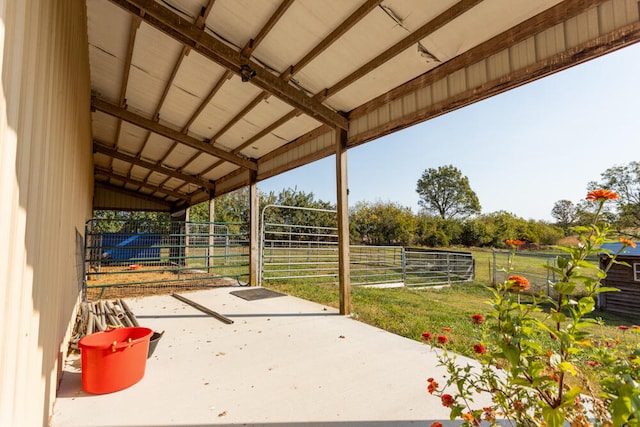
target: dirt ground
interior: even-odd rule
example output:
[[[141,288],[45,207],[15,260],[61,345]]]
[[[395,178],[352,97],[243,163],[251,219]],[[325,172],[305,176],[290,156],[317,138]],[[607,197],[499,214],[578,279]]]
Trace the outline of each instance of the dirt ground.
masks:
[[[234,278],[216,277],[215,273],[209,274],[206,269],[182,270],[179,275],[175,269],[167,268],[162,271],[162,267],[155,266],[145,267],[116,266],[114,267],[102,267],[99,274],[91,271],[87,276],[87,300],[91,301],[102,298],[109,299],[144,296],[174,293],[211,288],[237,285],[238,281]],[[99,285],[105,285],[104,289]]]

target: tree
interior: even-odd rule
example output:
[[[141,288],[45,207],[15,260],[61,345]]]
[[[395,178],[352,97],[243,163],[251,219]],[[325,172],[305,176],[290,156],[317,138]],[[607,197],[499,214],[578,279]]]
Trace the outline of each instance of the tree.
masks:
[[[612,190],[617,192],[619,196],[616,205],[618,217],[617,223],[620,228],[636,228],[640,227],[640,162],[636,161],[632,161],[627,166],[615,166],[606,170],[601,175],[602,181],[598,183],[594,182],[589,184],[589,189],[602,188]]]
[[[380,201],[372,204],[367,202],[359,202],[352,210],[350,217],[350,232],[353,240],[372,245],[408,245],[412,243],[416,232],[416,220],[410,208],[401,206],[396,203]]]
[[[551,212],[552,217],[557,220],[557,225],[561,227],[564,231],[566,236],[569,229],[574,223],[577,218],[578,212],[578,208],[571,201],[562,199],[556,202]]]
[[[452,165],[447,166],[442,166],[437,169],[430,168],[424,171],[421,177],[418,181],[416,190],[420,196],[419,204],[428,211],[438,215],[443,219],[463,218],[480,213],[481,207],[477,196],[470,186],[468,178],[462,175],[461,171]]]

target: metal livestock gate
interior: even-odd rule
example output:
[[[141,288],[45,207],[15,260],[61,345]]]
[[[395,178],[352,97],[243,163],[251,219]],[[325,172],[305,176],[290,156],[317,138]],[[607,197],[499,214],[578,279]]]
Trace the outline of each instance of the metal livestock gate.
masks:
[[[303,280],[316,283],[337,281],[338,269],[338,250],[337,219],[335,210],[274,205],[268,205],[263,209],[261,217],[260,268],[260,283],[271,281]],[[471,253],[434,251],[396,246],[378,246],[350,245],[350,276],[352,285],[387,285],[426,286],[446,284],[474,280],[474,265]]]

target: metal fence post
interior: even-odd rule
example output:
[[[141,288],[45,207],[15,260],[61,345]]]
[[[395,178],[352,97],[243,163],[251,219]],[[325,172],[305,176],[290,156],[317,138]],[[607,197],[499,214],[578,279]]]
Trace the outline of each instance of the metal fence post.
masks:
[[[493,256],[493,263],[492,272],[493,272],[491,280],[492,284],[493,285],[494,285],[498,282],[496,282],[496,276],[497,272],[496,263],[497,259],[496,258],[496,252],[495,248],[492,252]]]

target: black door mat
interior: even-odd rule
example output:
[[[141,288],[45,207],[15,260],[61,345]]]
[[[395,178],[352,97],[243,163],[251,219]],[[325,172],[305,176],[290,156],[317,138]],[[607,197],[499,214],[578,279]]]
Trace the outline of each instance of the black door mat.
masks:
[[[250,301],[271,298],[284,296],[286,295],[269,289],[263,288],[254,288],[250,289],[229,292],[229,293],[246,300]]]

